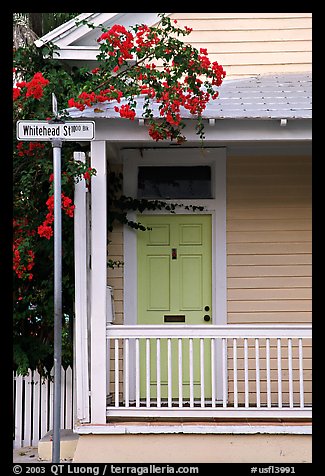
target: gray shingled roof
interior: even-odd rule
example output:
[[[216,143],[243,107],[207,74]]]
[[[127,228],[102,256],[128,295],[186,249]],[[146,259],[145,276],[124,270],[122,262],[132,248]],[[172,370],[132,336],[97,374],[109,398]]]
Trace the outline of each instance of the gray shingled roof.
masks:
[[[289,74],[283,74],[259,76],[242,79],[225,80],[219,90],[219,98],[209,103],[206,108],[203,115],[204,118],[219,119],[308,119],[312,117],[312,75],[304,73],[293,73]],[[120,118],[119,113],[114,111],[115,101],[98,104],[81,111],[75,108],[67,109],[71,118]],[[136,117],[140,119],[142,115],[143,96],[139,96],[137,100]],[[182,112],[182,118],[195,118],[184,108]],[[153,111],[155,116],[159,118],[158,104],[154,104]],[[93,112],[96,108],[103,112]]]

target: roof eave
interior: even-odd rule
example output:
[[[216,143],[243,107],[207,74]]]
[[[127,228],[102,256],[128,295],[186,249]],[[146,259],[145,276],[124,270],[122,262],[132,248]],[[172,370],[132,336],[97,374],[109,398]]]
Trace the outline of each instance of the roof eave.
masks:
[[[287,121],[286,127],[281,126],[281,121],[278,119],[269,120],[251,119],[228,119],[217,119],[213,125],[209,124],[209,120],[203,120],[204,127],[205,142],[218,143],[234,143],[293,142],[312,142],[312,123],[311,119],[295,119]],[[96,131],[95,140],[102,140],[110,142],[142,142],[155,143],[150,137],[145,123],[143,119],[130,121],[124,118],[102,118],[98,117],[95,121],[96,122],[95,131]],[[195,128],[197,122],[193,119],[184,119],[185,126],[184,133],[188,142],[199,143],[201,140]],[[86,120],[86,117],[80,117],[81,120]]]

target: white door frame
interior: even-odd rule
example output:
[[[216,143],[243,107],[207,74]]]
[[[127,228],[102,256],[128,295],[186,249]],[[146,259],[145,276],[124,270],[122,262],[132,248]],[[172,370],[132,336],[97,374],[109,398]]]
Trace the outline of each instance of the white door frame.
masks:
[[[213,199],[185,200],[169,200],[173,202],[178,201],[185,204],[205,206],[204,212],[198,212],[212,215],[212,302],[213,309],[212,316],[212,324],[222,325],[227,323],[226,270],[226,153],[225,148],[213,148],[205,149],[191,148],[189,149],[127,149],[123,150],[123,193],[128,196],[137,197],[137,178],[139,166],[188,165],[210,165],[212,172],[212,185]],[[126,225],[123,232],[124,240],[124,325],[137,325],[137,316],[135,310],[137,310],[137,232]],[[190,210],[186,210],[181,207],[174,212],[179,214],[194,213]],[[127,215],[129,220],[136,220],[137,212],[131,212]],[[143,212],[149,214],[169,213],[165,211]]]
[[[226,255],[226,150],[223,146],[218,148],[185,148],[169,149],[165,148],[137,149],[126,149],[122,150],[123,164],[123,192],[125,196],[137,197],[137,179],[139,166],[178,166],[211,165],[211,179],[212,199],[175,199],[170,202],[204,206],[204,211],[194,213],[212,214],[212,324],[223,325],[227,324]],[[126,225],[123,232],[124,242],[124,325],[137,325],[137,232]],[[222,384],[221,379],[217,379],[217,400],[222,399]],[[186,210],[181,207],[174,212],[180,214],[192,214],[192,210]],[[136,221],[137,212],[128,212],[128,219]],[[145,214],[166,214],[169,212],[154,210]],[[217,362],[220,362],[220,370],[217,365],[217,373],[221,376],[221,358],[217,358]],[[220,352],[217,348],[217,357]],[[132,372],[129,373],[132,381]],[[133,384],[130,380],[130,389]]]

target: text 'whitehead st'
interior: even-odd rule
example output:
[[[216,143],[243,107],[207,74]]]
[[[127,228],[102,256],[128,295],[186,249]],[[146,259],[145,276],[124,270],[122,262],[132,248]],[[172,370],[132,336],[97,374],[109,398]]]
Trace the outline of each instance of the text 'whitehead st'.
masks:
[[[52,139],[58,139],[70,141],[83,140],[85,141],[94,139],[95,125],[94,121],[80,122],[73,122],[71,121],[63,123],[51,123],[43,121],[17,121],[17,140],[40,141],[48,141]]]

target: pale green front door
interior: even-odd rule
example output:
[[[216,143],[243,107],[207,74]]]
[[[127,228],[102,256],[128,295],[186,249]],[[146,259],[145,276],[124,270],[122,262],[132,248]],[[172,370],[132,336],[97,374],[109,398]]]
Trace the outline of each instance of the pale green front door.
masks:
[[[212,321],[212,296],[211,215],[170,215],[138,216],[138,221],[151,229],[146,231],[138,231],[138,324],[193,325],[209,325]],[[189,398],[189,342],[186,338],[183,343],[183,398]],[[200,355],[199,342],[195,339],[193,343],[194,379],[194,396],[198,399],[200,388]],[[161,394],[163,398],[167,396],[167,342],[161,341]],[[205,345],[204,351],[205,383],[205,397],[211,396],[211,368],[210,349],[209,345]],[[178,378],[177,339],[172,339],[172,346],[173,372],[172,377],[173,399],[178,397]],[[150,357],[151,395],[155,397],[156,387],[156,350],[154,340],[151,346]],[[145,350],[143,345],[140,350],[141,397],[145,396]]]

